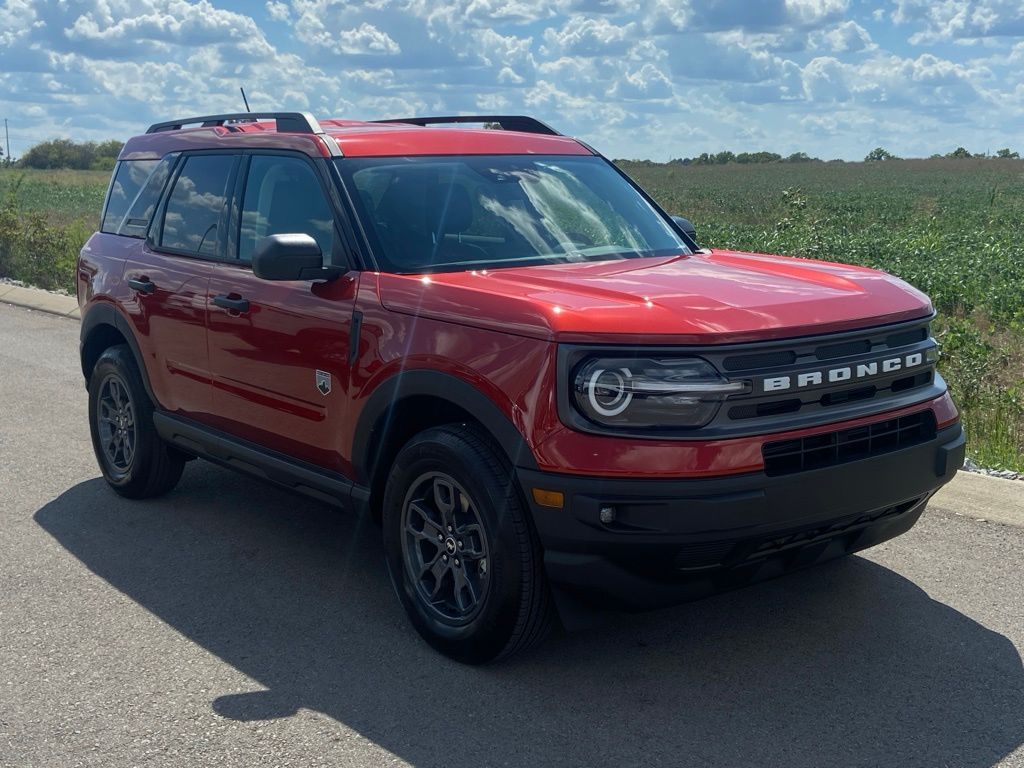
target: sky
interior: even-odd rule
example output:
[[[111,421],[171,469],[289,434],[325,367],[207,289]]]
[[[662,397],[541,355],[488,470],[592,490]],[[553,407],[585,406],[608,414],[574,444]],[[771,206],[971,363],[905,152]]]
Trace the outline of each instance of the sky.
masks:
[[[13,155],[46,138],[124,139],[160,120],[243,109],[238,87],[244,85],[253,109],[311,110],[316,116],[367,119],[428,114],[530,114],[590,143],[609,157],[665,160],[721,150],[803,152],[824,158],[860,159],[876,145],[902,156],[926,156],[964,146],[976,153],[1008,147],[1024,152],[1024,0],[548,0],[370,0],[365,3],[327,0],[0,0],[0,116],[8,119]]]

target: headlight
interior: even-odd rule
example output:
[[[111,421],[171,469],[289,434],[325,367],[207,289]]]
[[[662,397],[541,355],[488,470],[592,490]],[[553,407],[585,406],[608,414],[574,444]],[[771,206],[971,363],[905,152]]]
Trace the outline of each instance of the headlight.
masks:
[[[697,358],[655,359],[621,358],[593,358],[577,366],[573,379],[573,398],[577,409],[585,418],[599,425],[638,428],[701,427],[712,419],[726,396],[746,391],[747,383],[726,381],[707,361]]]

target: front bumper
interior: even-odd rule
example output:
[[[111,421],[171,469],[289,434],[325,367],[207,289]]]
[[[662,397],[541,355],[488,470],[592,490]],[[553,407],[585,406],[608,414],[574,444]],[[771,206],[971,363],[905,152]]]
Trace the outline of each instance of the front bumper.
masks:
[[[518,474],[544,549],[546,571],[558,595],[602,608],[645,609],[685,601],[768,578],[869,547],[905,532],[917,521],[931,495],[954,476],[964,459],[965,437],[958,422],[939,431],[932,440],[884,454],[842,464],[775,477],[757,473],[698,480],[639,480],[573,476],[518,469]],[[534,487],[564,493],[564,506],[560,510],[538,505],[531,494]],[[600,508],[607,506],[615,508],[615,522],[601,523]]]

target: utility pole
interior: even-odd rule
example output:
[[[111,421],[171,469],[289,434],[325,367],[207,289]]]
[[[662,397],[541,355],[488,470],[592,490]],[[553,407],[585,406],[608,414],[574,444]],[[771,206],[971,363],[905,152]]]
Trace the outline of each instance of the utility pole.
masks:
[[[10,152],[9,136],[8,127],[8,121],[6,117],[4,120],[5,133],[6,151],[6,161],[9,162],[11,161]]]

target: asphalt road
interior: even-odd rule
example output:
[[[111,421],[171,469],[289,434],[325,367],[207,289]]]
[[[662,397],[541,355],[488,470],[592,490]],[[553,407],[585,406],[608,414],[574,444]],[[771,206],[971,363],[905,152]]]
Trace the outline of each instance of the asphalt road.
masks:
[[[554,638],[536,652],[496,667],[464,668],[429,651],[406,622],[383,572],[379,532],[374,525],[210,465],[192,462],[175,492],[156,502],[128,502],[108,491],[98,476],[88,439],[85,393],[77,363],[77,322],[0,305],[0,766],[451,766],[842,765],[959,766],[1024,765],[1024,528],[979,522],[936,508],[910,533],[866,554],[748,589],[658,613],[618,619],[601,629]]]

